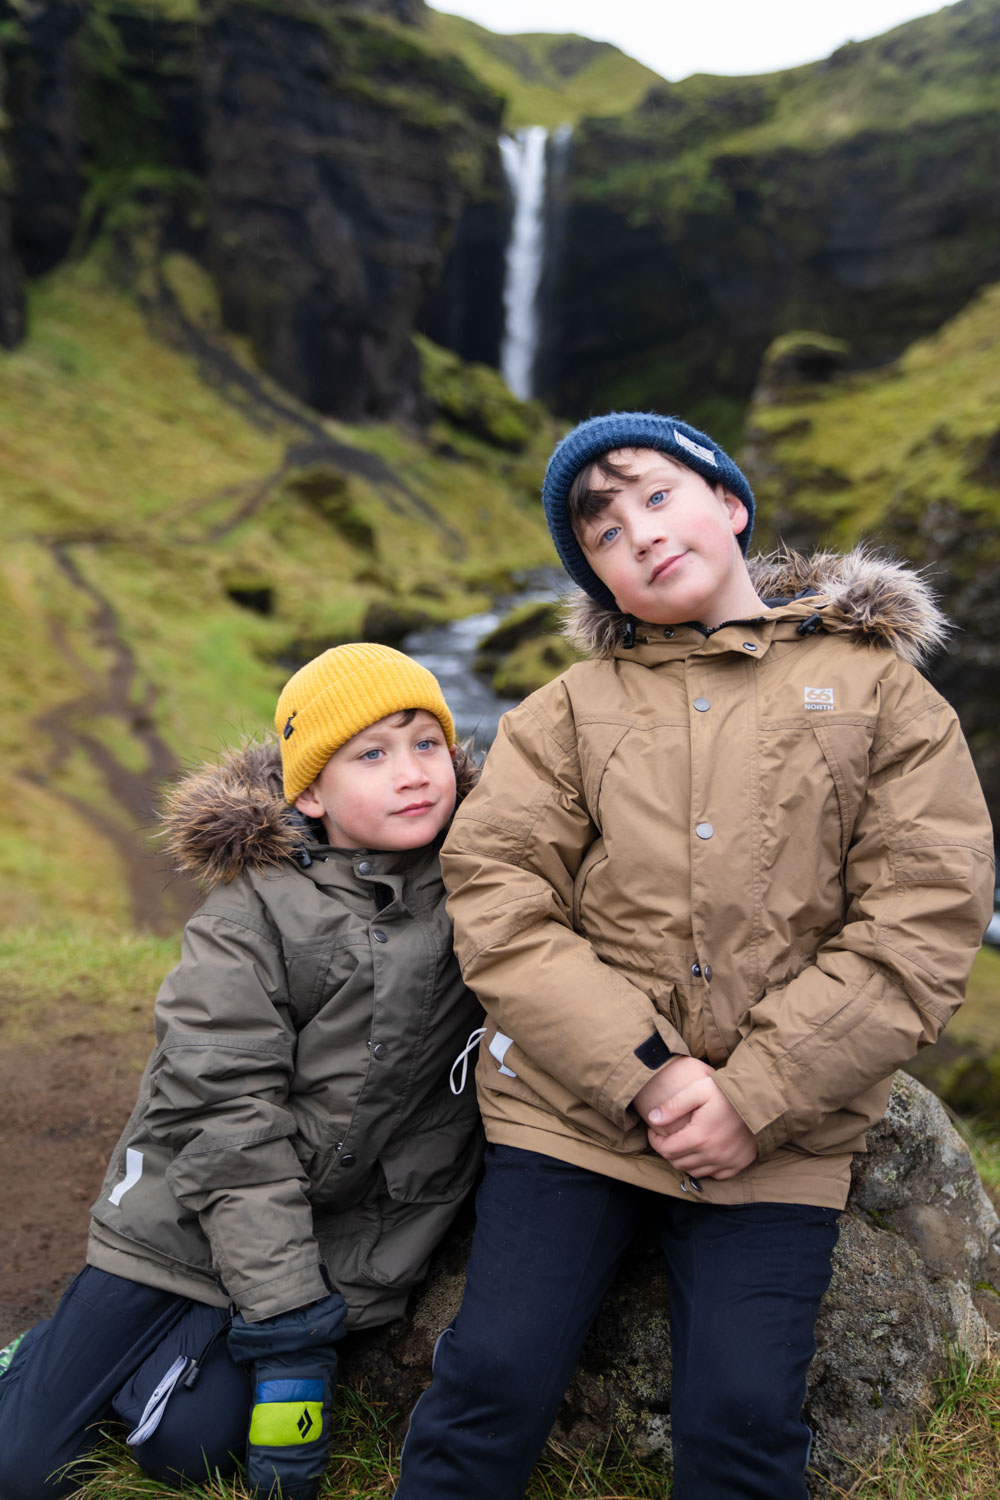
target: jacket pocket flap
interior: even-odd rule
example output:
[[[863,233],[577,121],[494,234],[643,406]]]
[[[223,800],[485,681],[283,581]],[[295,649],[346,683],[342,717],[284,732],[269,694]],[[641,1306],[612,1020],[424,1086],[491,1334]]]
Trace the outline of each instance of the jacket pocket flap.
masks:
[[[401,1135],[387,1144],[379,1159],[390,1197],[399,1202],[446,1202],[464,1193],[475,1174],[479,1160],[478,1133],[473,1123],[476,1117],[467,1107],[456,1117],[443,1121],[432,1127]]]

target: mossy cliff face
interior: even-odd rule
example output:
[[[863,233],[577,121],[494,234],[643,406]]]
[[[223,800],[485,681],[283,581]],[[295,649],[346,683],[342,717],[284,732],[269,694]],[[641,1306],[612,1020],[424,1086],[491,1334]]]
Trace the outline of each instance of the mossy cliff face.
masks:
[[[823,336],[809,334],[781,339],[767,357],[747,423],[747,438],[741,457],[758,495],[757,544],[779,541],[802,549],[824,544],[842,548],[862,539],[925,568],[956,628],[946,653],[932,665],[931,678],[959,712],[996,825],[1000,827],[1000,743],[997,736],[996,689],[1000,648],[1000,284],[984,290],[936,334],[915,344],[890,366],[869,374],[845,369],[851,353]]]
[[[317,409],[346,416],[415,414],[416,364],[410,339],[419,308],[439,275],[451,231],[469,192],[479,188],[487,158],[494,154],[500,106],[455,59],[435,58],[402,29],[371,23],[351,9],[315,19],[313,6],[221,6],[205,33],[203,71],[209,198],[209,252],[229,326],[249,335],[261,364],[283,384]]]
[[[24,307],[20,276],[13,250],[11,203],[12,181],[8,150],[8,131],[5,126],[8,94],[8,81],[2,56],[0,56],[0,348],[11,348],[16,346],[23,334]],[[0,29],[17,29],[17,20],[8,4],[0,2]]]
[[[77,46],[84,15],[83,5],[64,0],[43,0],[32,7],[6,0],[0,8],[0,43],[5,80],[3,106],[7,123],[5,141],[11,208],[11,241],[0,247],[0,259],[7,277],[44,273],[64,257],[72,242],[82,197],[81,144],[78,121],[79,81]]]
[[[698,415],[705,396],[745,403],[766,345],[785,330],[808,326],[850,340],[855,359],[873,364],[898,354],[912,337],[936,328],[1000,271],[1000,99],[994,83],[1000,60],[1000,5],[996,0],[966,0],[871,42],[845,47],[824,63],[758,79],[696,78],[654,90],[639,109],[618,120],[586,121],[576,132],[563,186],[550,212],[561,227],[561,253],[547,275],[539,391],[568,413],[651,401]]]
[[[457,218],[493,164],[501,101],[453,56],[433,51],[418,24],[424,14],[421,0],[56,0],[23,6],[2,0],[0,43],[9,72],[14,246],[5,246],[0,213],[0,282],[50,270],[112,220],[124,231],[136,205],[156,199],[167,244],[197,256],[213,270],[227,326],[248,338],[261,367],[317,410],[348,417],[419,414],[418,369],[410,340],[421,305],[438,279]]]

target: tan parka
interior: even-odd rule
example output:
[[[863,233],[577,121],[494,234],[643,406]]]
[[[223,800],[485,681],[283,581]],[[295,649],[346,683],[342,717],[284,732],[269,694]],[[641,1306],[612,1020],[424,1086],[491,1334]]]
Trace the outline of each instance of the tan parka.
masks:
[[[851,1157],[885,1108],[892,1072],[937,1035],[959,1003],[992,906],[994,846],[982,794],[954,713],[912,664],[940,640],[943,624],[925,585],[906,570],[861,553],[757,562],[754,582],[770,606],[759,618],[716,628],[635,626],[635,645],[623,640],[623,619],[580,597],[575,628],[595,652],[505,716],[480,783],[456,817],[441,856],[463,973],[488,1011],[476,1078],[488,1139],[540,1152],[672,1195],[694,1187],[648,1147],[644,1125],[629,1104],[649,1076],[650,1038],[712,1063],[720,1086],[759,1141],[759,1159],[731,1181],[701,1180],[701,1198],[713,1202],[782,1201],[841,1207],[846,1200]]]
[[[142,1079],[137,1105],[115,1149],[92,1218],[88,1262],[114,1274],[220,1306],[232,1300],[249,1323],[273,1316],[326,1296],[326,1276],[348,1301],[348,1327],[365,1327],[397,1317],[475,1177],[481,1152],[479,1119],[471,1092],[459,1099],[449,1090],[449,1068],[481,1015],[454,960],[436,846],[400,853],[336,850],[318,841],[284,802],[277,744],[252,748],[188,779],[175,793],[168,820],[173,853],[214,887],[185,930],[181,960],[162,985],[154,1010],[157,1044]],[[460,754],[460,793],[475,776],[471,764]]]

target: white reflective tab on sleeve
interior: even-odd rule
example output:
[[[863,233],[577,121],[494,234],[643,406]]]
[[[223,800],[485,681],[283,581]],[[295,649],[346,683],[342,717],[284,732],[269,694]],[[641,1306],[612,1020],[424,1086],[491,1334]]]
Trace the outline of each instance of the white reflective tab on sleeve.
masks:
[[[501,1033],[497,1032],[489,1043],[489,1051],[499,1065],[499,1072],[505,1076],[517,1077],[516,1072],[504,1065],[504,1059],[512,1043],[512,1038]]]
[[[109,1195],[109,1201],[113,1206],[118,1206],[124,1194],[138,1183],[142,1175],[143,1161],[143,1156],[141,1152],[132,1148],[127,1148],[126,1155],[126,1174]]]

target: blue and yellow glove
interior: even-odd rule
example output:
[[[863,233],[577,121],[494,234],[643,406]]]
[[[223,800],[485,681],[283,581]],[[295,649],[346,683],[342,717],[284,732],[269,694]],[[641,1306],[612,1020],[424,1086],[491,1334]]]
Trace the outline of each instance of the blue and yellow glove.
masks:
[[[249,1367],[255,1387],[246,1458],[246,1482],[250,1493],[260,1500],[315,1500],[330,1452],[330,1414],[336,1387],[337,1357],[335,1346],[344,1333],[347,1304],[337,1292],[319,1302],[260,1322],[248,1323],[238,1313],[228,1335],[228,1349],[235,1362]]]

